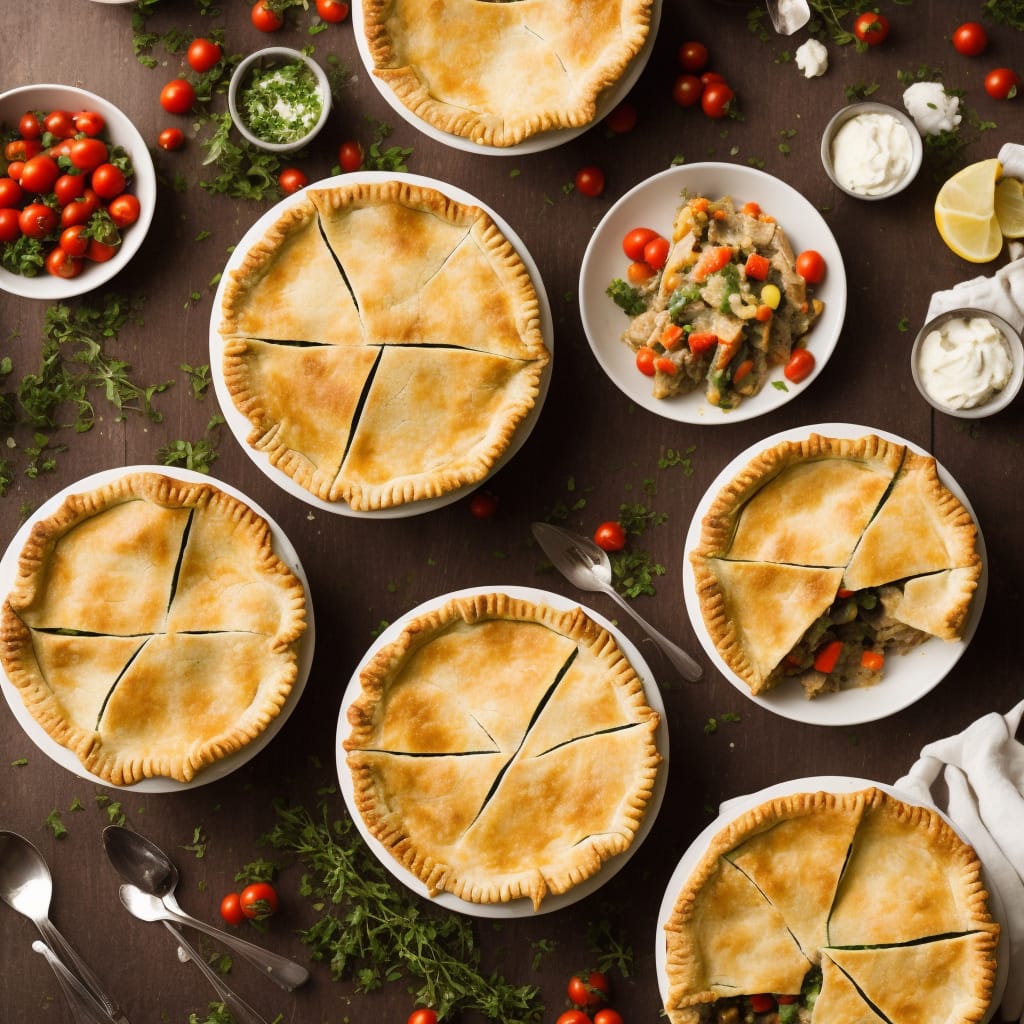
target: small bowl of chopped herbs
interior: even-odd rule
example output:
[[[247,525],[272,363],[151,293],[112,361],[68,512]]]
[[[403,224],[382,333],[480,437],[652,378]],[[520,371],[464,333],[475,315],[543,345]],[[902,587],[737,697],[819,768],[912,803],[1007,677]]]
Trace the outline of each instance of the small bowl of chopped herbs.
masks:
[[[331,108],[330,84],[325,73],[315,60],[300,51],[285,47],[269,47],[255,52],[239,63],[230,80],[228,94],[228,106],[233,122],[243,137],[251,144],[269,152],[288,153],[308,145],[325,124]]]

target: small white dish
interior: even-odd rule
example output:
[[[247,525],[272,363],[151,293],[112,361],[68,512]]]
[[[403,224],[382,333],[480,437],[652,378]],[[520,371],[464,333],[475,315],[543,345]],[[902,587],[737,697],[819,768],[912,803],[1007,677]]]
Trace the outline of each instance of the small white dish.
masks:
[[[268,152],[282,154],[293,152],[311,143],[326,123],[330,112],[332,99],[329,80],[321,66],[313,59],[300,51],[286,47],[268,47],[254,52],[238,64],[231,77],[228,90],[228,104],[230,115],[235,126],[244,139],[252,145]],[[247,82],[253,72],[259,69],[279,67],[296,63],[304,65],[315,76],[321,102],[321,111],[318,120],[304,135],[288,142],[274,143],[261,138],[250,129],[240,105]]]
[[[1024,382],[1024,346],[1019,332],[1001,316],[986,310],[967,307],[946,311],[933,318],[922,327],[914,341],[911,351],[911,371],[914,382],[922,396],[934,409],[951,416],[966,419],[977,419],[994,415],[1009,406],[1017,396]],[[1000,331],[1007,343],[1012,363],[1012,372],[1008,383],[983,403],[969,408],[954,408],[944,404],[930,393],[926,386],[920,364],[921,349],[925,338],[951,320],[981,318],[987,320]]]

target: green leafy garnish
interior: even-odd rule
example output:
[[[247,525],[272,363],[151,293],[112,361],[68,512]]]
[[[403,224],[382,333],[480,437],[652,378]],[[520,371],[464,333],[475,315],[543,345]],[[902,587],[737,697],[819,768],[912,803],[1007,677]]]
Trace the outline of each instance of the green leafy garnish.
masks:
[[[616,277],[610,284],[606,290],[606,294],[629,316],[638,316],[646,310],[647,303],[641,291],[621,279]]]
[[[243,142],[237,144],[231,139],[232,119],[228,112],[210,115],[210,121],[214,127],[211,136],[201,142],[201,148],[207,153],[202,165],[216,167],[219,172],[215,178],[200,182],[200,187],[211,193],[228,195],[233,198],[260,200],[267,198],[277,198],[279,194],[277,179],[281,167],[280,160],[273,154],[260,151]]]

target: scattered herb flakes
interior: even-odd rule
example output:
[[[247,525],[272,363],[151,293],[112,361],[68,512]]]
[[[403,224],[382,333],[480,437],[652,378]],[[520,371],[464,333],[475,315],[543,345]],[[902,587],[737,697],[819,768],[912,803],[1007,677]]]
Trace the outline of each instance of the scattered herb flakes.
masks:
[[[183,371],[190,382],[193,397],[199,400],[205,399],[209,387],[212,381],[210,368],[209,364],[202,364],[194,366],[189,364],[180,364],[179,369]]]
[[[10,762],[10,767],[23,767],[28,765],[28,758],[22,757]]]
[[[741,716],[735,713],[729,712],[724,712],[717,717],[709,717],[704,726],[704,732],[709,735],[717,732],[720,724],[725,723],[737,723],[741,721]]]
[[[197,859],[202,859],[205,855],[206,849],[209,841],[201,826],[195,826],[193,830],[192,842],[181,848],[194,854]]]
[[[778,379],[771,382],[774,389],[781,391],[788,392],[788,386],[784,380]]]
[[[272,882],[279,870],[279,865],[275,862],[263,858],[259,858],[245,865],[233,878],[241,887],[258,882]]]
[[[406,162],[413,152],[412,147],[403,147],[393,146],[382,150],[382,145],[392,132],[391,126],[371,117],[366,117],[374,131],[374,139],[364,157],[364,169],[371,170],[394,172],[408,172],[408,167]]]
[[[1020,0],[986,0],[982,5],[982,14],[999,24],[1003,24],[1020,31],[1024,31],[1024,3]]]
[[[897,323],[897,330],[902,333],[907,332],[910,328],[910,321],[908,316],[904,315],[899,320]]]
[[[663,512],[657,512],[640,503],[623,503],[619,505],[618,520],[628,534],[632,536],[642,536],[648,528],[663,524],[668,518],[668,514]]]
[[[653,561],[647,552],[637,550],[625,549],[610,555],[613,579],[613,584],[623,597],[634,598],[642,595],[654,596],[656,592],[653,580],[666,574],[666,566]]]
[[[84,810],[84,806],[78,797],[74,797],[68,811],[75,812]]]
[[[61,812],[53,808],[47,817],[45,825],[49,828],[56,839],[60,839],[64,838],[70,833],[61,820]]]
[[[590,951],[596,955],[596,969],[605,974],[614,968],[623,978],[632,976],[634,961],[633,949],[606,916],[596,921],[588,921],[586,927],[586,940]]]
[[[227,1009],[224,1003],[218,1002],[210,1002],[207,1007],[207,1016],[201,1019],[196,1013],[189,1014],[188,1024],[235,1024],[235,1018]]]
[[[111,824],[124,825],[126,821],[126,817],[123,811],[122,804],[118,801],[114,801],[104,794],[96,794],[95,801],[98,809],[106,811],[108,819]]]
[[[540,939],[531,943],[531,948],[533,951],[532,968],[536,971],[540,970],[541,961],[545,955],[555,952],[557,948],[557,943],[549,939]]]
[[[679,450],[669,448],[664,449],[658,461],[659,469],[663,470],[677,467],[681,467],[684,474],[688,477],[693,475],[694,469],[691,457],[696,449],[696,445],[691,445],[685,449]]]
[[[844,95],[849,102],[854,102],[866,99],[879,89],[880,85],[876,82],[868,84],[868,83],[861,82],[855,85],[847,86],[844,90]]]
[[[200,187],[210,193],[227,195],[233,198],[259,200],[279,197],[280,192],[277,180],[281,165],[277,156],[259,150],[243,141],[236,143],[231,138],[232,120],[229,112],[211,114],[208,121],[213,127],[212,133],[199,144],[206,154],[202,165],[215,167],[219,173],[213,178],[200,182]]]

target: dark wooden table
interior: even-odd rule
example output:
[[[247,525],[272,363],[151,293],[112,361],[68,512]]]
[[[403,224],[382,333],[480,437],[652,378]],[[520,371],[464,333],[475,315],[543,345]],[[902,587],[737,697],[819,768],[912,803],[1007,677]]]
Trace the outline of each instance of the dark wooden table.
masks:
[[[899,198],[869,204],[844,197],[829,184],[818,157],[820,131],[852,87],[877,85],[873,98],[900,105],[900,72],[937,69],[975,115],[964,119],[957,165],[995,155],[1003,142],[1022,139],[1022,100],[998,104],[983,93],[984,72],[1020,55],[1019,33],[993,28],[989,53],[974,61],[957,55],[947,39],[958,23],[981,16],[979,2],[882,4],[894,27],[885,44],[868,52],[829,44],[831,66],[824,78],[805,80],[790,59],[804,32],[789,40],[748,30],[748,4],[666,0],[651,60],[629,98],[641,115],[635,131],[613,138],[601,124],[558,148],[514,158],[467,153],[432,141],[399,118],[380,96],[359,60],[350,20],[309,36],[313,15],[296,8],[294,23],[272,38],[250,27],[247,2],[228,0],[212,15],[182,0],[154,4],[146,30],[204,34],[222,26],[230,54],[274,43],[311,47],[320,60],[334,54],[350,72],[328,127],[300,165],[312,180],[329,175],[340,141],[372,142],[372,119],[394,128],[385,145],[410,146],[409,170],[455,184],[481,198],[513,226],[538,264],[553,310],[556,360],[546,405],[526,445],[488,485],[501,503],[494,519],[476,520],[464,501],[412,518],[360,519],[312,509],[271,482],[223,427],[212,473],[261,504],[292,539],[310,579],[318,638],[311,676],[295,712],[267,749],[232,776],[181,793],[147,795],[99,787],[52,763],[26,736],[6,705],[0,708],[0,826],[26,834],[40,847],[55,875],[53,918],[123,1002],[133,1021],[185,1022],[192,1011],[204,1018],[212,993],[194,968],[177,964],[168,934],[125,915],[100,841],[109,799],[119,801],[128,823],[175,853],[183,874],[180,901],[196,915],[216,922],[218,902],[243,864],[268,853],[258,839],[273,824],[275,796],[312,806],[334,775],[336,726],[342,691],[381,623],[440,593],[476,585],[535,585],[579,599],[530,544],[529,523],[571,505],[569,524],[588,532],[625,502],[643,500],[668,518],[641,541],[667,572],[637,609],[695,653],[709,670],[700,685],[679,684],[658,652],[627,619],[620,626],[642,648],[661,685],[672,743],[668,787],[658,821],[634,859],[600,892],[562,912],[476,927],[486,961],[513,980],[541,986],[551,1022],[564,1007],[568,974],[589,962],[586,924],[610,917],[635,952],[633,976],[615,979],[615,1003],[628,1021],[655,1020],[660,1008],[654,959],[657,909],[674,864],[722,800],[803,775],[848,774],[891,783],[909,767],[923,743],[958,730],[985,711],[1006,711],[1020,696],[1017,638],[1024,557],[1020,402],[998,417],[972,425],[932,412],[913,387],[907,355],[932,291],[983,271],[947,251],[935,229],[931,208],[943,170],[930,153],[918,180]],[[755,441],[786,428],[836,420],[892,431],[931,450],[970,497],[988,545],[989,589],[983,617],[970,648],[945,680],[917,704],[882,721],[841,729],[799,724],[751,703],[710,665],[689,628],[681,586],[685,533],[698,500],[724,464]],[[790,183],[822,211],[844,254],[850,293],[837,351],[812,387],[766,417],[724,425],[688,426],[634,407],[598,366],[585,339],[576,297],[581,256],[596,225],[619,195],[678,159],[754,165]],[[80,85],[118,103],[152,144],[161,185],[154,223],[137,257],[106,290],[145,298],[144,327],[125,328],[111,348],[140,382],[177,381],[155,400],[163,422],[131,414],[120,423],[98,397],[98,422],[88,434],[54,433],[52,443],[68,444],[52,471],[32,479],[23,474],[31,432],[14,431],[16,478],[0,504],[0,536],[7,544],[27,512],[88,473],[122,465],[153,463],[167,442],[201,438],[217,408],[214,392],[197,402],[179,366],[208,364],[213,281],[232,246],[271,204],[208,194],[198,183],[212,175],[194,138],[177,154],[155,149],[159,130],[177,122],[192,137],[191,121],[163,114],[157,99],[163,83],[183,70],[183,58],[155,46],[159,67],[146,68],[133,56],[132,7],[71,0],[38,0],[6,9],[0,89],[46,81]],[[310,984],[286,997],[239,962],[229,978],[265,1016],[294,1022],[404,1020],[412,1000],[402,981],[366,997],[316,964]],[[30,949],[33,926],[0,907],[0,1020],[70,1020],[49,968]],[[703,39],[738,94],[740,116],[716,122],[672,102],[678,45],[688,39]],[[12,382],[37,369],[47,304],[2,294],[2,353],[13,359]],[[295,867],[280,879],[286,906],[261,941],[301,960],[307,955],[295,931],[308,920]],[[607,191],[597,200],[566,189],[577,169],[590,163],[606,170]],[[688,452],[693,471],[658,468],[665,449]],[[206,837],[204,857],[186,851],[196,828]],[[68,833],[56,839],[46,820],[56,810]],[[612,602],[594,595],[586,603],[614,618]],[[550,940],[554,948],[534,964],[535,951]]]

